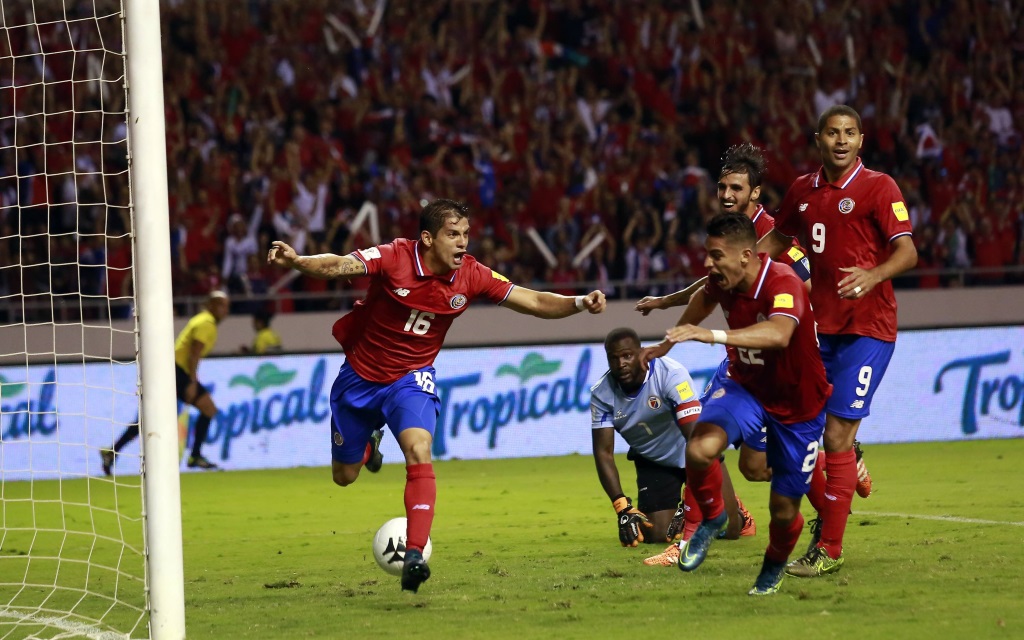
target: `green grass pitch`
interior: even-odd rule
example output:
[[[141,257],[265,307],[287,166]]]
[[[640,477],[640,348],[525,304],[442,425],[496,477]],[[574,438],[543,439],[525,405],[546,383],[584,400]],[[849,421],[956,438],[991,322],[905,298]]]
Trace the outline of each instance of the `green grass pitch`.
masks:
[[[182,477],[186,614],[190,640],[336,638],[562,638],[667,637],[722,638],[1024,638],[1024,439],[867,446],[865,455],[876,490],[869,500],[856,499],[846,538],[846,564],[838,574],[814,580],[786,579],[779,594],[758,600],[747,596],[767,541],[767,485],[746,483],[735,471],[736,452],[726,454],[738,492],[758,521],[758,536],[737,541],[716,541],[705,564],[693,574],[641,565],[642,558],[661,551],[664,544],[625,550],[618,545],[614,516],[598,482],[591,456],[435,463],[439,494],[433,532],[432,578],[415,594],[401,592],[398,579],[379,570],[369,550],[374,531],[388,518],[403,515],[404,466],[388,463],[378,475],[364,473],[356,484],[344,489],[332,485],[328,468],[189,474]],[[25,504],[10,501],[31,489],[37,498],[53,497],[58,483],[5,484],[7,525]],[[0,639],[84,637],[7,624],[0,619]],[[11,534],[4,537],[0,569],[20,567],[18,558],[33,542]],[[631,462],[617,459],[626,492],[635,493]],[[139,490],[121,486],[120,503],[137,503]],[[65,498],[87,484],[62,482]],[[60,554],[86,553],[65,541]],[[67,527],[75,526],[75,512],[63,510]],[[806,530],[797,551],[806,546]]]
[[[387,519],[403,514],[404,467],[393,464],[345,489],[332,486],[327,468],[192,475],[183,478],[186,596],[189,638],[598,638],[626,636],[760,637],[871,638],[1024,637],[1024,439],[959,443],[871,446],[865,452],[877,490],[869,500],[856,499],[846,539],[847,563],[838,574],[814,580],[787,578],[778,596],[756,600],[747,596],[767,541],[767,485],[750,485],[735,472],[735,451],[726,455],[738,490],[760,525],[756,538],[715,542],[707,562],[694,574],[642,565],[641,560],[664,545],[625,549],[618,545],[613,512],[600,489],[591,456],[491,461],[450,461],[435,464],[439,495],[433,533],[432,577],[416,595],[401,592],[398,580],[378,569],[369,550],[374,530]],[[630,462],[617,460],[625,488],[635,487]],[[938,520],[912,516],[960,518]]]

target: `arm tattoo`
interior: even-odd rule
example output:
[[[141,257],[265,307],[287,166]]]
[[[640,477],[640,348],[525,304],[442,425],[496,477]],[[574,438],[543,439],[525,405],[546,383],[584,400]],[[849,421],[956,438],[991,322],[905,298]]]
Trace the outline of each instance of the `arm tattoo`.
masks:
[[[349,277],[365,273],[363,265],[357,261],[346,256],[339,256],[332,254],[316,254],[318,255],[306,256],[294,264],[300,272],[316,277],[327,279],[342,277]]]

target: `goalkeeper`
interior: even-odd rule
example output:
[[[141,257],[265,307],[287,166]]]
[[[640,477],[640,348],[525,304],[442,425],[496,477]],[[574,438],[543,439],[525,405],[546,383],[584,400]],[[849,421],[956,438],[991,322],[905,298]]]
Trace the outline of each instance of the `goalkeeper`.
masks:
[[[591,389],[591,405],[593,452],[599,479],[615,510],[619,541],[624,546],[635,547],[639,542],[662,543],[671,542],[681,534],[684,540],[689,538],[683,530],[684,517],[692,514],[692,522],[687,522],[688,533],[699,525],[699,509],[688,492],[686,502],[691,508],[685,509],[680,499],[685,478],[685,440],[700,416],[701,406],[689,373],[681,364],[667,357],[652,360],[646,370],[642,365],[640,340],[634,329],[620,328],[610,332],[604,342],[609,369]],[[623,492],[614,458],[614,434],[617,430],[630,446],[627,458],[635,463],[637,482],[636,505]],[[730,523],[726,538],[755,534],[754,521],[735,497],[727,479],[723,492]],[[675,565],[679,547],[673,543],[665,552],[644,561],[649,565]]]

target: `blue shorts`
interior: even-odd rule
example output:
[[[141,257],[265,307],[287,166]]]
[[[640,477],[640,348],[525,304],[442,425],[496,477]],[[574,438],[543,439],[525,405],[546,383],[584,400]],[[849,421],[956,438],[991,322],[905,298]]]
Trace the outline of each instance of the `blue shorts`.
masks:
[[[826,412],[839,417],[852,420],[861,420],[869,415],[871,401],[885,373],[894,351],[895,344],[864,336],[847,334],[843,335],[819,335],[820,352],[829,382],[834,386],[833,393],[826,405]]]
[[[737,448],[742,444],[758,452],[764,452],[766,448],[766,423],[756,418],[758,411],[764,412],[759,403],[747,393],[746,398],[754,405],[740,410],[722,410],[719,404],[715,402],[714,419],[709,419],[707,413],[710,402],[727,393],[726,384],[737,386],[727,375],[729,360],[724,359],[708,383],[700,399],[702,406],[701,422],[708,422],[719,425],[726,430],[730,444]]]
[[[397,439],[399,432],[409,428],[424,428],[433,436],[440,404],[434,389],[435,370],[431,366],[409,373],[389,385],[367,381],[354,372],[346,360],[342,366],[332,388],[330,398],[332,459],[342,464],[353,464],[363,459],[372,431],[387,425]]]
[[[819,442],[824,430],[825,418],[824,410],[812,421],[788,424],[781,423],[771,416],[747,390],[731,379],[725,379],[703,406],[700,422],[715,424],[725,430],[730,442],[736,442],[742,429],[756,424],[759,432],[762,426],[767,428],[767,444],[757,449],[767,451],[767,464],[772,470],[771,491],[793,498],[799,498],[807,493],[817,458]]]

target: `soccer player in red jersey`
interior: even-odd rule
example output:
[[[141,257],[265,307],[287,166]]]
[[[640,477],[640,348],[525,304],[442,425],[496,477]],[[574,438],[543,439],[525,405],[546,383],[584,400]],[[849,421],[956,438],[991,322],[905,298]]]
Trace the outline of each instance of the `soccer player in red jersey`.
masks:
[[[439,402],[436,395],[433,362],[451,325],[474,298],[482,297],[520,313],[548,319],[564,318],[581,312],[600,313],[606,308],[605,296],[599,289],[584,296],[566,296],[518,287],[468,254],[469,222],[467,206],[441,198],[425,206],[421,214],[419,239],[402,239],[342,256],[331,254],[300,256],[284,242],[273,242],[267,262],[321,278],[371,277],[366,297],[334,325],[333,334],[343,347],[347,357],[331,390],[333,480],[342,487],[353,483],[364,465],[373,473],[381,468],[379,445],[385,423],[394,434],[404,454],[407,467],[405,498],[408,529],[401,588],[415,592],[431,573],[422,556],[433,518],[437,488],[430,455]]]
[[[718,456],[733,442],[737,441],[746,423],[767,425],[767,461],[771,474],[769,541],[760,572],[749,595],[769,595],[779,590],[788,559],[804,527],[799,505],[809,488],[825,420],[824,407],[831,391],[817,346],[814,317],[803,282],[791,268],[754,253],[757,239],[753,222],[743,213],[723,213],[710,220],[707,229],[709,279],[702,290],[693,295],[677,326],[666,331],[667,344],[692,340],[712,344],[726,344],[729,356],[728,376],[704,403],[700,420],[687,444],[686,459],[687,479],[704,519],[680,555],[678,565],[684,571],[694,571],[703,562],[712,541],[727,524],[722,497],[722,471]],[[720,304],[731,330],[708,330],[698,326]]]
[[[916,266],[917,257],[908,210],[898,186],[889,175],[867,169],[857,155],[864,141],[858,112],[840,104],[825,110],[819,118],[815,136],[822,159],[821,170],[798,178],[789,189],[776,216],[776,229],[758,242],[758,249],[775,256],[790,247],[791,237],[798,237],[809,250],[813,289],[810,295],[817,319],[822,357],[835,391],[828,404],[824,441],[826,471],[825,506],[821,514],[820,538],[805,555],[786,569],[793,576],[811,577],[837,571],[843,563],[842,542],[858,475],[855,440],[860,421],[869,414],[870,404],[894,351],[897,327],[896,302],[890,279]]]

